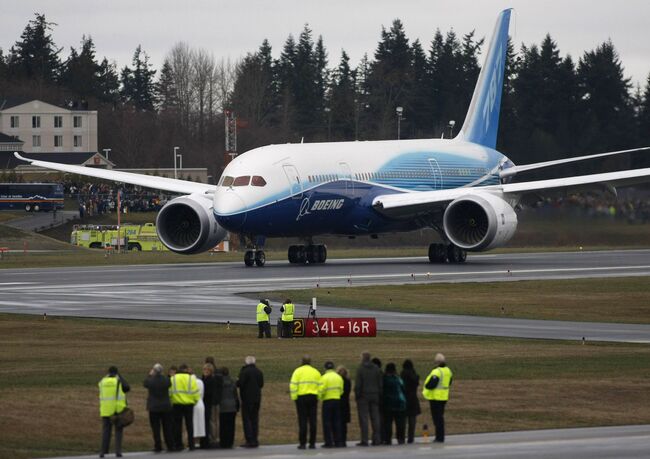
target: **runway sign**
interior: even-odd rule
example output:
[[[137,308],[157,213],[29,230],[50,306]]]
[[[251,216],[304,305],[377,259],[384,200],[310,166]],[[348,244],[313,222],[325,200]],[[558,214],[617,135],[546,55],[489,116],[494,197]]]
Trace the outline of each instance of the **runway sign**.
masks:
[[[293,337],[376,337],[376,318],[319,318],[317,319],[294,319]]]

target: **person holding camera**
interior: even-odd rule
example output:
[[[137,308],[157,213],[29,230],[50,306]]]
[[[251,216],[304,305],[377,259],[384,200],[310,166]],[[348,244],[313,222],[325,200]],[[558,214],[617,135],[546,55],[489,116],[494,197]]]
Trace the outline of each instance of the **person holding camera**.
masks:
[[[150,371],[143,384],[148,391],[146,406],[149,413],[149,419],[154,441],[154,452],[162,452],[161,429],[163,434],[165,444],[167,451],[173,451],[174,447],[173,440],[173,428],[172,407],[169,395],[169,389],[171,385],[169,378],[163,374],[163,368],[160,363],[156,363]]]

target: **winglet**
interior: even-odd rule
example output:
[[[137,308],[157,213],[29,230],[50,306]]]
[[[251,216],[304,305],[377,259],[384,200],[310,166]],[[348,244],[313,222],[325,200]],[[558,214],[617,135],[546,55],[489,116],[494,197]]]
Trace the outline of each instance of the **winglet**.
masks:
[[[33,160],[31,160],[27,158],[22,157],[18,152],[14,151],[14,156],[18,159],[22,161],[23,161],[29,162]]]
[[[507,9],[499,13],[484,65],[480,73],[464,123],[458,138],[467,141],[486,146],[490,148],[495,148],[497,135],[506,56],[507,52],[509,23],[512,9]]]

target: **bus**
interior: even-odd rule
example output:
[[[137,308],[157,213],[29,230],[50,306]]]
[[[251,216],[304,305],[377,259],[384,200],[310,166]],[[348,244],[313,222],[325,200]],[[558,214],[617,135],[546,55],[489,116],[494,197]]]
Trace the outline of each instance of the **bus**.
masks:
[[[23,209],[28,212],[48,211],[53,210],[63,209],[64,205],[64,189],[62,184],[56,183],[0,183],[0,210],[8,210]]]

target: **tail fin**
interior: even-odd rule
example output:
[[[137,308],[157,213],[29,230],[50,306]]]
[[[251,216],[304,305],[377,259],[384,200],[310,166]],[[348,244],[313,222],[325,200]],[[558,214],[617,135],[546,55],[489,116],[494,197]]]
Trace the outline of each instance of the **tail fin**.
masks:
[[[484,65],[480,73],[463,126],[459,134],[460,139],[489,147],[495,149],[498,129],[500,107],[502,92],[511,8],[501,12],[497,20],[490,45]]]

